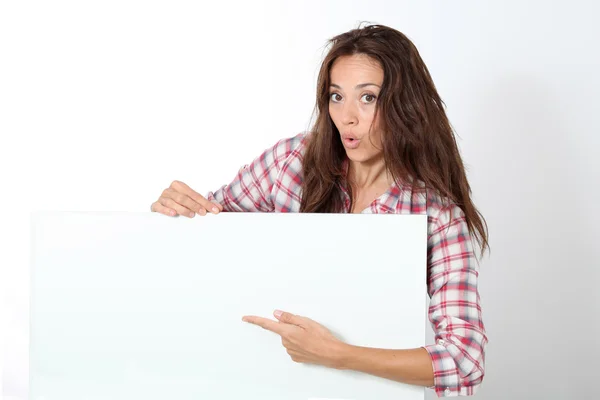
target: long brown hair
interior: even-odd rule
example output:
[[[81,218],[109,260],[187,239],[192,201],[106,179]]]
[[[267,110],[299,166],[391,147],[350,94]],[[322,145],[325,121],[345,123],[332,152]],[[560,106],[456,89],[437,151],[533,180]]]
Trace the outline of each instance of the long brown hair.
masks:
[[[429,72],[414,44],[400,31],[381,25],[370,25],[335,36],[328,41],[328,45],[332,45],[321,66],[317,82],[317,94],[315,110],[317,114],[303,160],[303,171],[302,196],[300,212],[340,212],[343,208],[341,190],[337,184],[343,179],[342,163],[346,157],[339,133],[329,114],[330,71],[337,57],[361,54],[378,61],[384,72],[384,80],[376,106],[375,118],[381,113],[380,125],[385,166],[397,183],[410,183],[414,190],[422,183],[427,190],[434,190],[446,205],[451,201],[463,210],[469,230],[477,240],[482,254],[488,246],[487,225],[484,218],[474,205],[470,197],[471,191],[453,131],[444,110],[445,105],[438,94]],[[352,187],[348,185],[348,190],[352,199]]]

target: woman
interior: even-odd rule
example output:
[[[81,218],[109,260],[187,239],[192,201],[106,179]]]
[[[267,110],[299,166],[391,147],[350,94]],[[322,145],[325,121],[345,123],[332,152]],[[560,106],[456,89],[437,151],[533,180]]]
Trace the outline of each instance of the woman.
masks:
[[[241,170],[231,183],[204,197],[180,181],[173,182],[151,206],[151,210],[172,216],[227,212],[255,212],[428,213],[428,292],[431,299],[428,315],[436,334],[436,343],[421,348],[397,350],[356,347],[340,342],[325,327],[305,317],[275,310],[277,321],[248,315],[242,319],[281,335],[283,344],[294,361],[318,364],[340,369],[350,369],[405,383],[433,387],[439,396],[472,395],[479,387],[484,377],[484,352],[487,340],[482,320],[477,285],[478,269],[473,240],[477,241],[482,254],[488,246],[486,222],[470,200],[470,188],[456,142],[441,101],[427,69],[414,45],[399,31],[380,25],[371,25],[344,33],[330,40],[331,48],[322,65],[318,79],[317,104],[318,117],[312,131],[281,140]]]

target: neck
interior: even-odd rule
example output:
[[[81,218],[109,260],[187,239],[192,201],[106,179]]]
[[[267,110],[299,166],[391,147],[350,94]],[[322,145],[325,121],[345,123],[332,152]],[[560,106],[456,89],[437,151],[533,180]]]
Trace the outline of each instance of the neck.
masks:
[[[391,185],[393,180],[386,168],[383,159],[379,159],[372,162],[362,163],[364,162],[355,162],[351,160],[349,162],[348,177],[349,182],[357,189],[366,189],[381,184]]]

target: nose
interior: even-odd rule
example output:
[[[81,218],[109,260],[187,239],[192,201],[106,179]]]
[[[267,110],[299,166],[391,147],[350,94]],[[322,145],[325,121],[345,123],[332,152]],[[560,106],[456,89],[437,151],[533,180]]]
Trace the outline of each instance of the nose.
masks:
[[[358,122],[358,114],[356,105],[349,101],[344,103],[342,110],[342,123],[345,125],[356,125]]]

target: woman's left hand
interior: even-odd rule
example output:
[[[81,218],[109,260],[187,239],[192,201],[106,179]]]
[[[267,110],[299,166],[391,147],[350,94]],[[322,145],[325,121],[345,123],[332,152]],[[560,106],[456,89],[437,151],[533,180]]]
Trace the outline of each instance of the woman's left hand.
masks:
[[[308,318],[276,310],[274,315],[278,322],[269,319],[256,316],[245,316],[242,320],[246,322],[254,324],[277,334],[281,337],[283,346],[287,349],[287,352],[294,362],[315,364],[338,369],[341,368],[342,354],[345,343],[334,337],[330,331],[320,324]]]

